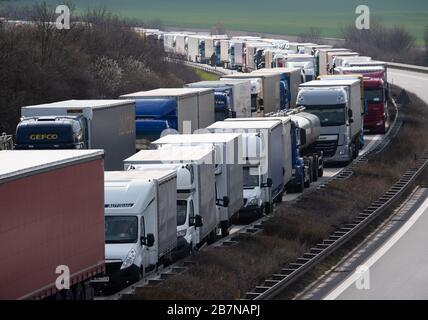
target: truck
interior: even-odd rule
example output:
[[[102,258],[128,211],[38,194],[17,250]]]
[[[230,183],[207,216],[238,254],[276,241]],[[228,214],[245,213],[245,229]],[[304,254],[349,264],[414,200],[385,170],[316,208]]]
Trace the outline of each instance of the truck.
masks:
[[[37,300],[44,299],[71,300],[91,300],[94,295],[91,279],[104,273],[105,268],[104,259],[104,152],[100,150],[9,150],[0,152],[0,204],[1,208],[0,251],[0,300]],[[56,286],[56,281],[66,274],[70,275],[70,289]]]
[[[230,44],[230,40],[228,39],[224,39],[220,40],[220,65],[224,68],[230,69],[231,68],[229,64],[230,64],[229,58]]]
[[[21,119],[16,129],[16,142],[15,149],[19,150],[40,149],[105,149],[105,170],[113,170],[120,169],[124,159],[135,153],[136,147],[135,118],[135,102],[131,100],[68,100],[52,103],[21,107]]]
[[[261,75],[253,74],[233,73],[235,74],[224,75],[220,80],[228,79],[227,81],[231,79],[235,80],[238,79],[245,79],[250,80],[252,85],[251,96],[252,100],[251,105],[252,116],[263,116],[264,113],[277,112],[280,108],[280,97],[279,74],[265,74]]]
[[[305,43],[293,42],[289,42],[289,46],[288,51],[289,49],[292,53],[299,54],[303,54],[306,46],[314,46],[317,44],[311,43]]]
[[[237,39],[232,38],[229,43],[230,43],[229,54],[229,64],[230,69],[241,71],[245,63],[244,53],[245,47],[245,41]]]
[[[331,45],[320,45],[314,44],[316,45],[310,44],[312,45],[305,45],[304,48],[304,52],[305,54],[309,54],[313,56],[317,55],[316,54],[316,51],[322,49],[330,49],[334,47]]]
[[[327,49],[319,49],[318,52],[318,75],[324,75],[328,74],[330,69],[331,69],[331,65],[329,65],[328,54],[334,52],[351,52],[351,50],[343,48],[329,48]]]
[[[301,70],[302,74],[302,82],[310,81],[315,79],[316,75],[315,68],[315,59],[312,55],[300,54],[288,54],[285,58],[285,67],[292,68],[297,68]]]
[[[244,206],[239,212],[237,218],[242,219],[252,219],[261,217],[263,213],[268,214],[272,212],[274,202],[281,201],[285,191],[284,178],[285,173],[284,162],[284,145],[283,127],[282,122],[278,120],[266,121],[242,121],[238,119],[227,121],[217,122],[206,128],[213,133],[242,133],[242,155],[241,162],[243,165],[243,190]]]
[[[335,71],[344,71],[344,73],[326,76],[322,76],[322,79],[332,80],[337,79],[348,79],[353,78],[360,79],[361,84],[363,112],[364,116],[363,121],[363,126],[364,130],[373,133],[386,133],[386,127],[389,117],[384,83],[382,79],[383,75],[383,72],[377,73],[366,73],[365,75],[356,73],[351,73],[355,68],[355,72],[358,72],[358,67],[338,67]],[[368,67],[360,67],[363,69]]]
[[[287,88],[287,98],[285,102],[286,108],[296,108],[296,102],[299,86],[301,83],[301,73],[300,69],[294,68],[287,68],[274,68],[268,69],[270,68],[261,69],[254,71],[253,74],[256,74],[260,72],[265,72],[280,73],[280,79]]]
[[[373,58],[366,56],[337,56],[335,61],[336,67],[349,67],[349,63],[353,61],[362,61],[364,62],[373,60],[371,59]]]
[[[320,119],[321,125],[321,133],[314,147],[315,151],[323,151],[325,162],[333,162],[348,163],[357,157],[360,147],[360,141],[362,129],[361,94],[361,89],[360,80],[317,80],[301,84],[297,101],[298,107],[306,107],[305,111],[314,114]]]
[[[217,81],[203,81],[186,84],[183,86],[193,88],[210,88],[214,89],[215,99],[215,107],[216,113],[215,120],[220,121],[230,117],[234,118],[241,117],[247,117],[251,116],[251,83],[247,80],[221,80]]]
[[[337,57],[359,57],[359,53],[355,52],[329,52],[327,56],[328,56],[328,64],[330,68],[328,71],[329,74],[333,74],[334,72],[335,67],[337,66],[336,61]]]
[[[166,148],[172,146],[205,146],[213,148],[215,153],[215,175],[217,191],[217,205],[219,213],[219,226],[222,236],[228,235],[228,229],[231,225],[232,218],[238,213],[243,204],[243,172],[239,157],[241,150],[242,143],[240,134],[232,134],[209,133],[205,134],[179,135],[167,135],[152,143],[160,148]]]
[[[229,36],[225,35],[212,35],[205,38],[205,59],[206,63],[209,63],[214,66],[220,66],[221,64],[221,40],[227,40]],[[214,61],[210,61],[214,53]]]
[[[207,243],[211,243],[215,241],[217,233],[219,214],[216,205],[216,198],[217,192],[215,176],[215,165],[214,152],[212,148],[194,147],[184,147],[167,148],[154,150],[142,150],[133,156],[124,161],[124,170],[141,170],[145,171],[154,170],[175,170],[177,177],[176,191],[177,197],[177,241],[184,240],[191,250],[196,249]]]
[[[165,132],[178,131],[180,134],[185,132],[190,133],[194,130],[206,127],[214,122],[215,116],[214,90],[209,88],[163,88],[154,90],[137,92],[120,96],[121,99],[134,99],[136,106],[136,116],[135,121],[138,143],[144,146],[149,141],[157,140],[165,130]]]
[[[97,285],[98,292],[112,288],[120,288],[125,284],[129,285],[142,279],[159,266],[167,263],[172,260],[172,254],[177,246],[177,213],[176,174],[175,170],[131,170],[127,171],[111,171],[104,174],[105,197],[104,201],[105,213],[105,259],[106,271],[103,276],[92,281]]]
[[[263,67],[266,68],[274,68],[285,67],[286,56],[289,54],[289,51],[285,49],[276,49],[278,48],[270,49],[272,48],[264,50],[264,60]]]
[[[280,102],[279,109],[282,110],[288,108],[289,108],[289,100],[290,96],[289,91],[289,85],[287,79],[287,75],[284,73],[277,72],[273,71],[276,69],[267,69],[263,68],[263,69],[256,70],[251,73],[251,74],[260,75],[268,75],[275,74],[279,75],[279,79],[278,86],[279,84]]]
[[[263,54],[264,49],[271,49],[275,48],[275,45],[269,43],[258,41],[254,41],[256,42],[246,42],[245,51],[245,59],[244,72],[250,72],[256,70],[260,68],[260,63],[262,62]]]
[[[383,79],[385,87],[386,93],[386,98],[389,99],[389,90],[388,73],[388,66],[386,62],[380,61],[370,60],[372,61],[350,61],[349,64],[350,67],[357,67],[361,68],[363,67],[367,68],[366,70],[362,69],[361,71],[365,71],[369,72],[369,68],[379,68],[379,67],[383,68]]]
[[[235,119],[239,121],[268,121],[277,120],[281,121],[283,125],[284,159],[284,184],[287,191],[294,191],[303,192],[305,187],[308,188],[312,182],[323,176],[324,163],[322,151],[314,151],[312,148],[319,136],[321,127],[319,118],[317,116],[304,112],[304,108],[298,108],[289,110],[282,110],[276,113],[267,114],[266,117],[242,119]],[[225,121],[230,121],[233,119],[228,119]]]

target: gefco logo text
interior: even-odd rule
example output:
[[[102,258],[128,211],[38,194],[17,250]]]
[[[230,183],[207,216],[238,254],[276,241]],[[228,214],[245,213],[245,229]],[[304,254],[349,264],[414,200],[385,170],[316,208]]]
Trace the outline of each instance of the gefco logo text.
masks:
[[[56,134],[47,133],[45,134],[31,134],[30,136],[30,140],[56,140],[58,139],[58,135]]]

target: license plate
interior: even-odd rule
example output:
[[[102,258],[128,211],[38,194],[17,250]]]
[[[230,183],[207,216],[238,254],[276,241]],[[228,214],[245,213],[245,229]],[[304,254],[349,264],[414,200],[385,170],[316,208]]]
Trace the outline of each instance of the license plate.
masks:
[[[110,281],[109,277],[100,277],[92,279],[92,282],[108,282]]]

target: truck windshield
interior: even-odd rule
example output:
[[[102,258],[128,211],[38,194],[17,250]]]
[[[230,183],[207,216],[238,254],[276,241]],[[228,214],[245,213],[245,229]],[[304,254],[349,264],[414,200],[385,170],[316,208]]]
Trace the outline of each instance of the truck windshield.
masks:
[[[138,239],[138,218],[135,216],[105,216],[105,243],[109,244],[120,243],[136,243]]]
[[[306,111],[317,116],[320,120],[322,127],[333,126],[338,126],[346,124],[345,109],[345,105],[311,105],[306,107]]]
[[[366,88],[365,91],[365,97],[366,101],[371,102],[380,102],[384,101],[383,92],[383,88],[371,89]]]
[[[243,170],[243,184],[244,188],[250,188],[257,187],[260,185],[259,180],[259,175],[254,173],[258,172],[256,167],[244,167]]]
[[[178,200],[177,203],[177,226],[180,226],[185,224],[187,215],[187,201],[185,200]]]

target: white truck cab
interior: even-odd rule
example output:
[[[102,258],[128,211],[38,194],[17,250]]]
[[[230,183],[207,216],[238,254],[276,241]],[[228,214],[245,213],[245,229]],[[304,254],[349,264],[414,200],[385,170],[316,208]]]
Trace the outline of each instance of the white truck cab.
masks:
[[[154,170],[150,171],[125,171],[105,172],[105,244],[106,278],[99,280],[107,286],[114,286],[137,281],[161,264],[168,260],[170,255],[177,245],[176,228],[177,223],[176,206],[176,172],[171,170]]]

